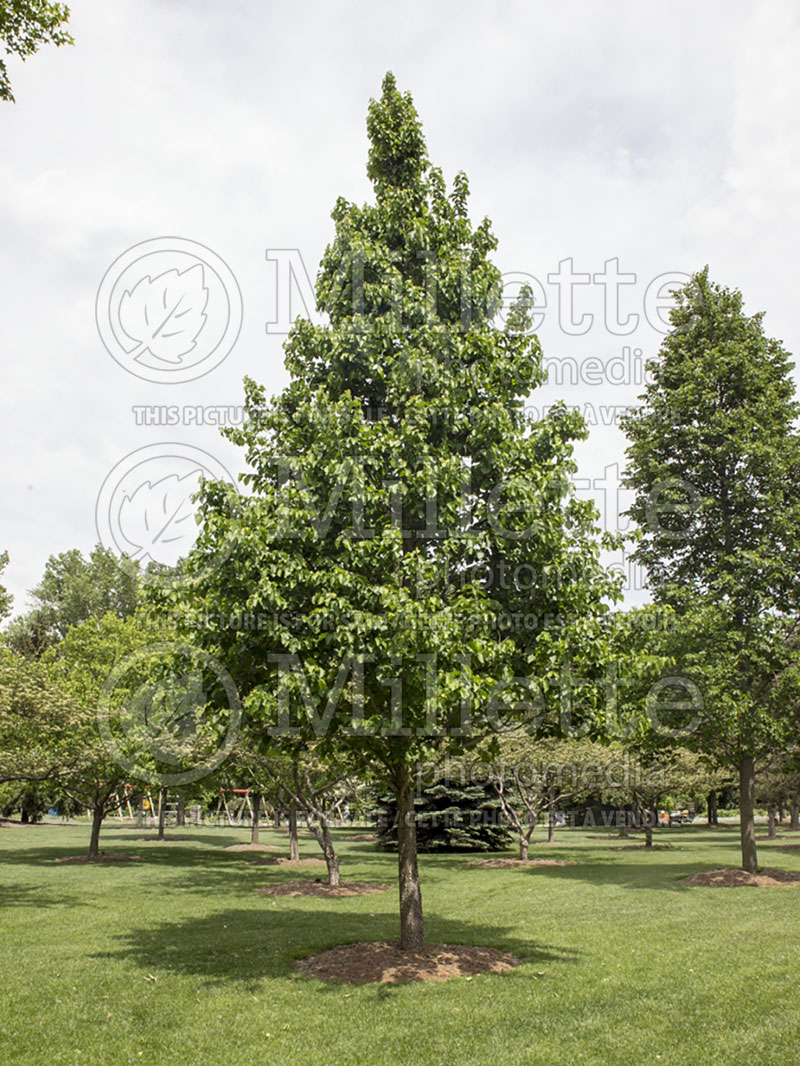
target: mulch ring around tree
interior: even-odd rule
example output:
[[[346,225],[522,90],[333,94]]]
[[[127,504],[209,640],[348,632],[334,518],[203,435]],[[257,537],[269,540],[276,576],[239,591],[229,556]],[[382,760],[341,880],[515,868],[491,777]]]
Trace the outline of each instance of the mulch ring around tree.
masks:
[[[490,948],[472,946],[426,943],[421,953],[401,952],[398,942],[369,942],[343,945],[297,961],[294,968],[305,976],[326,981],[337,981],[357,984],[374,983],[398,983],[418,980],[427,981],[443,981],[457,977],[470,978],[478,974],[500,974],[508,972],[521,963],[516,956]]]
[[[256,889],[258,893],[268,895],[337,897],[361,895],[388,891],[391,886],[365,882],[342,882],[337,886],[333,886],[319,879],[314,881],[304,880],[285,882]]]
[[[248,864],[254,866],[264,866],[262,865],[296,867],[325,866],[325,861],[315,858],[309,858],[293,860],[280,856],[269,856],[253,860]]]
[[[379,839],[376,833],[363,833],[351,837],[343,838],[349,842],[375,842]]]
[[[789,872],[771,868],[761,868],[758,874],[751,874],[741,869],[735,868],[722,868],[714,870],[701,872],[686,878],[682,879],[682,883],[692,886],[711,887],[762,887],[785,886],[800,883],[800,876]]]
[[[141,856],[118,854],[112,854],[101,852],[98,857],[90,857],[87,855],[81,855],[69,856],[55,859],[54,862],[59,864],[94,863],[135,862],[143,861]]]
[[[552,867],[577,865],[575,861],[552,859],[542,859],[495,858],[483,860],[473,860],[462,863],[463,866],[493,868],[547,866]]]
[[[248,843],[244,844],[238,844],[227,846],[223,850],[235,852],[241,851],[270,852],[280,852],[284,850],[279,847],[275,846],[257,843]]]
[[[167,835],[160,837],[157,835],[147,835],[136,838],[136,842],[168,843],[178,841],[189,841],[196,838],[188,835],[174,834],[176,835]]]
[[[616,845],[609,846],[605,849],[614,851],[621,850],[646,850],[650,851],[661,850],[676,850],[673,844],[653,844],[649,846],[643,843],[638,844]]]

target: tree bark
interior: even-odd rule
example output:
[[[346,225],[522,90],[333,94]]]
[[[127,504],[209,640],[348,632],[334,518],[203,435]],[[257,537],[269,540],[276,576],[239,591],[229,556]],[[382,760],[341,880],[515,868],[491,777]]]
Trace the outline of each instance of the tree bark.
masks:
[[[299,861],[299,846],[297,820],[297,803],[295,799],[291,799],[288,815],[290,855],[290,861]]]
[[[144,824],[144,797],[140,797],[138,802],[136,826],[137,829],[142,829]]]
[[[652,826],[649,819],[646,819],[644,824],[645,840],[645,848],[651,848],[653,844],[653,837]]]
[[[280,810],[277,805],[274,810],[274,814],[273,825],[274,829],[278,830],[281,826],[281,819]]]
[[[520,834],[519,839],[519,860],[528,860],[529,844],[529,840],[524,835]]]
[[[92,810],[92,823],[88,855],[89,859],[95,859],[99,858],[99,840],[104,814],[104,809],[103,805],[98,803]]]
[[[261,793],[256,791],[253,795],[253,810],[251,832],[251,844],[259,844],[259,817],[261,802]]]
[[[408,766],[404,762],[397,773],[396,792],[398,823],[398,869],[401,931],[400,942],[401,951],[422,952],[424,943],[424,930],[421,891],[418,868],[417,849],[417,840],[412,779]]]
[[[741,759],[739,766],[740,794],[740,831],[742,862],[742,869],[753,874],[758,873],[757,850],[755,836],[754,813],[755,767],[754,758],[746,757]]]
[[[176,826],[184,827],[186,823],[185,816],[185,795],[182,791],[178,793],[176,816]]]
[[[791,801],[790,810],[790,830],[796,831],[800,829],[800,797],[794,796]]]
[[[707,820],[709,826],[718,826],[717,799],[716,789],[709,792],[707,799]]]
[[[159,806],[157,839],[163,841],[165,837],[166,801],[167,801],[167,789],[162,787],[159,794]]]
[[[768,839],[775,839],[776,835],[776,813],[774,805],[768,805]]]

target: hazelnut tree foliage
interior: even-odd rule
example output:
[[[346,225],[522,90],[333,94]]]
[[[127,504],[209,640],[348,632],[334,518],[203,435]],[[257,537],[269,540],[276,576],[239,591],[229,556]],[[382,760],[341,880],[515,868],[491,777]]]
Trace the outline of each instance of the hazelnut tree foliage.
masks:
[[[200,497],[201,533],[184,569],[183,582],[161,597],[232,674],[244,699],[248,725],[277,744],[308,740],[343,764],[367,770],[392,789],[398,800],[401,943],[406,950],[422,946],[423,926],[411,782],[416,763],[446,749],[463,750],[512,721],[543,732],[563,732],[578,715],[584,727],[601,729],[605,714],[603,694],[581,682],[598,677],[604,663],[607,606],[617,597],[618,582],[599,562],[601,542],[592,505],[577,499],[571,488],[573,442],[586,436],[581,418],[561,405],[536,422],[525,411],[526,398],[544,380],[539,343],[531,331],[531,297],[524,291],[501,323],[501,274],[489,257],[497,245],[487,219],[474,227],[468,215],[468,182],[461,172],[448,192],[441,170],[431,166],[414,104],[389,73],[368,112],[369,162],[375,201],[361,206],[339,198],[334,209],[335,236],[324,254],[315,286],[323,323],[297,319],[284,346],[290,384],[272,400],[252,379],[245,382],[247,422],[224,432],[244,449],[248,466],[242,497],[221,483],[206,483]]]

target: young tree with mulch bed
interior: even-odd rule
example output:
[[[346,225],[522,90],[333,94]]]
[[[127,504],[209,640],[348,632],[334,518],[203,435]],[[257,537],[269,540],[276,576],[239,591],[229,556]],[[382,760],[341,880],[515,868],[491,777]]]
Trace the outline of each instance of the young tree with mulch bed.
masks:
[[[175,620],[199,611],[224,620],[247,610],[260,618],[258,627],[201,626],[195,636],[224,663],[244,693],[246,713],[268,732],[314,741],[338,758],[351,759],[393,791],[399,811],[398,871],[402,949],[419,950],[424,941],[413,790],[415,767],[445,749],[463,750],[507,718],[528,717],[556,704],[563,726],[565,678],[599,673],[605,654],[602,619],[620,584],[599,562],[601,538],[591,503],[577,499],[570,483],[573,442],[587,435],[581,416],[559,404],[538,422],[525,413],[528,395],[545,380],[539,343],[531,331],[531,292],[523,291],[500,327],[495,321],[502,308],[502,275],[488,257],[497,244],[487,220],[474,227],[468,218],[468,179],[459,173],[449,192],[440,171],[431,166],[413,102],[387,74],[381,98],[368,106],[369,174],[376,200],[364,207],[339,199],[333,212],[335,235],[322,260],[315,291],[324,322],[296,321],[285,346],[290,384],[271,402],[261,386],[246,380],[246,422],[224,433],[246,451],[246,496],[221,483],[206,483],[200,493],[201,532],[186,565],[187,585],[162,595]]]

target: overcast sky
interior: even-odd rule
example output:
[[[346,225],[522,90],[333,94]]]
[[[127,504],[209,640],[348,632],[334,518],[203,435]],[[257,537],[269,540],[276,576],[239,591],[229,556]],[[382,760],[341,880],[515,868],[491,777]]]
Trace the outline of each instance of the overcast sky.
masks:
[[[462,168],[470,177],[473,217],[491,216],[499,242],[496,260],[511,282],[524,274],[535,280],[543,317],[539,333],[547,357],[564,377],[530,399],[538,408],[559,396],[584,408],[592,427],[589,442],[578,449],[582,492],[593,483],[607,526],[616,524],[615,464],[623,463],[624,440],[613,424],[616,411],[641,392],[638,349],[644,358],[656,351],[663,332],[657,290],[708,262],[714,280],[742,289],[748,311],[766,310],[766,331],[800,351],[797,309],[800,147],[800,8],[795,1],[579,2],[276,3],[253,0],[73,0],[71,23],[75,48],[47,48],[24,64],[8,60],[17,103],[0,105],[1,336],[4,365],[0,407],[2,443],[0,548],[11,554],[4,580],[21,610],[50,553],[141,537],[154,525],[144,497],[159,485],[157,504],[169,510],[200,460],[236,476],[242,459],[207,421],[217,406],[238,407],[245,373],[277,390],[285,381],[280,333],[265,328],[287,308],[279,279],[288,277],[287,248],[312,276],[332,230],[330,211],[337,197],[367,199],[365,114],[387,68],[416,99],[432,159],[449,179]],[[206,318],[200,336],[229,328],[212,357],[178,376],[168,354],[148,367],[109,352],[96,322],[97,291],[107,276],[99,307],[125,321],[124,295],[140,276],[187,271],[197,244],[205,247]],[[618,307],[603,311],[613,269],[626,276]],[[574,286],[573,307],[558,306],[567,270],[592,279]],[[184,243],[143,245],[142,253],[163,252],[144,269],[129,248],[167,236]],[[182,547],[178,535],[160,545],[166,554]],[[237,284],[244,313],[238,326]],[[583,380],[569,385],[569,369]]]

